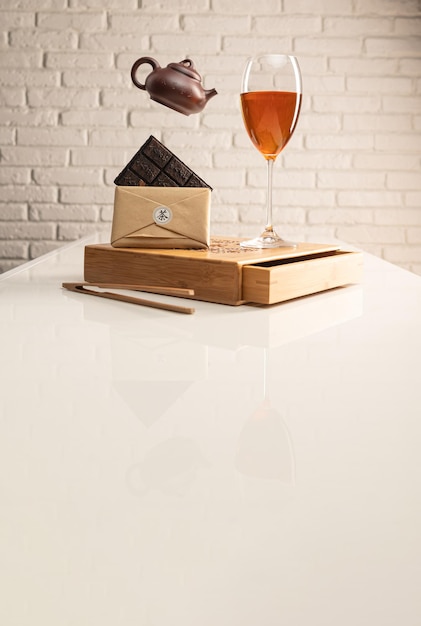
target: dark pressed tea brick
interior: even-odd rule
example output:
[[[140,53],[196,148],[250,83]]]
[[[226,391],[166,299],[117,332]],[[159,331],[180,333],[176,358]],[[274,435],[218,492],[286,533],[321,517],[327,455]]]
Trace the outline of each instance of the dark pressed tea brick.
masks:
[[[139,150],[115,179],[114,181],[116,185],[128,186],[137,186],[194,187],[205,187],[213,189],[202,179],[160,142],[155,137],[150,136],[148,140],[143,144]]]
[[[177,183],[163,172],[161,172],[155,180],[154,182],[154,186],[169,187],[178,187]]]
[[[192,174],[191,170],[183,163],[177,158],[173,156],[165,167],[165,173],[178,183],[179,186],[185,186]]]
[[[160,169],[148,159],[141,154],[138,154],[132,159],[130,172],[143,179],[148,184],[152,182],[160,173]]]
[[[162,168],[171,160],[172,154],[168,149],[155,138],[152,135],[143,146],[140,150],[155,163]]]

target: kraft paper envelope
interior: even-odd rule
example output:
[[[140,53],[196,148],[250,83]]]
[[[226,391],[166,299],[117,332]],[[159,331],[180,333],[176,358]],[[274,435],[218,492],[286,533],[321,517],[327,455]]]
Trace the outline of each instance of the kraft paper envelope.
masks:
[[[192,248],[199,249],[209,247],[210,239],[210,188],[198,188],[117,186],[115,190],[114,209],[111,237],[111,244],[115,247],[181,248]]]

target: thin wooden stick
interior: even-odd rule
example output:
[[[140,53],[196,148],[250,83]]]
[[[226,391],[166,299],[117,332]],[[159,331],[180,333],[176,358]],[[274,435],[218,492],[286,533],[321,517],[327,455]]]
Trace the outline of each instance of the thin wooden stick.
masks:
[[[71,291],[78,293],[100,297],[144,306],[158,309],[187,314],[193,314],[196,310],[193,308],[187,307],[143,299],[116,293],[96,291],[86,288],[85,283],[63,283],[62,287]],[[129,288],[126,284],[123,288]],[[90,285],[95,287],[98,285]]]
[[[149,285],[137,284],[107,283],[97,282],[93,283],[87,282],[80,282],[76,283],[67,283],[65,284],[87,287],[93,287],[113,289],[140,291],[165,295],[179,296],[181,297],[194,295],[194,290],[192,289],[173,287]]]

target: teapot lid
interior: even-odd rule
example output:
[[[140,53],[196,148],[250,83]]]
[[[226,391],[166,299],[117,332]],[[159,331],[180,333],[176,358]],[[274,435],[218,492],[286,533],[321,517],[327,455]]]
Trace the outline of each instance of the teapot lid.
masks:
[[[200,81],[201,77],[199,73],[195,70],[193,61],[189,59],[185,59],[179,63],[171,63],[166,66],[177,71],[184,74],[189,77]]]

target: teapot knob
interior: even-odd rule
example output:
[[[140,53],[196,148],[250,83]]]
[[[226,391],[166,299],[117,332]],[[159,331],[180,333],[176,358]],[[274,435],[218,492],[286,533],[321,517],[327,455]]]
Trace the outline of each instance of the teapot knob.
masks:
[[[180,64],[188,68],[190,68],[193,70],[195,70],[195,68],[194,64],[192,60],[187,58],[181,61]]]
[[[149,64],[152,68],[153,72],[156,69],[160,69],[159,63],[154,59],[150,57],[140,57],[133,65],[131,71],[131,77],[132,81],[138,89],[146,90],[145,84],[139,82],[136,77],[136,73],[141,64]]]

